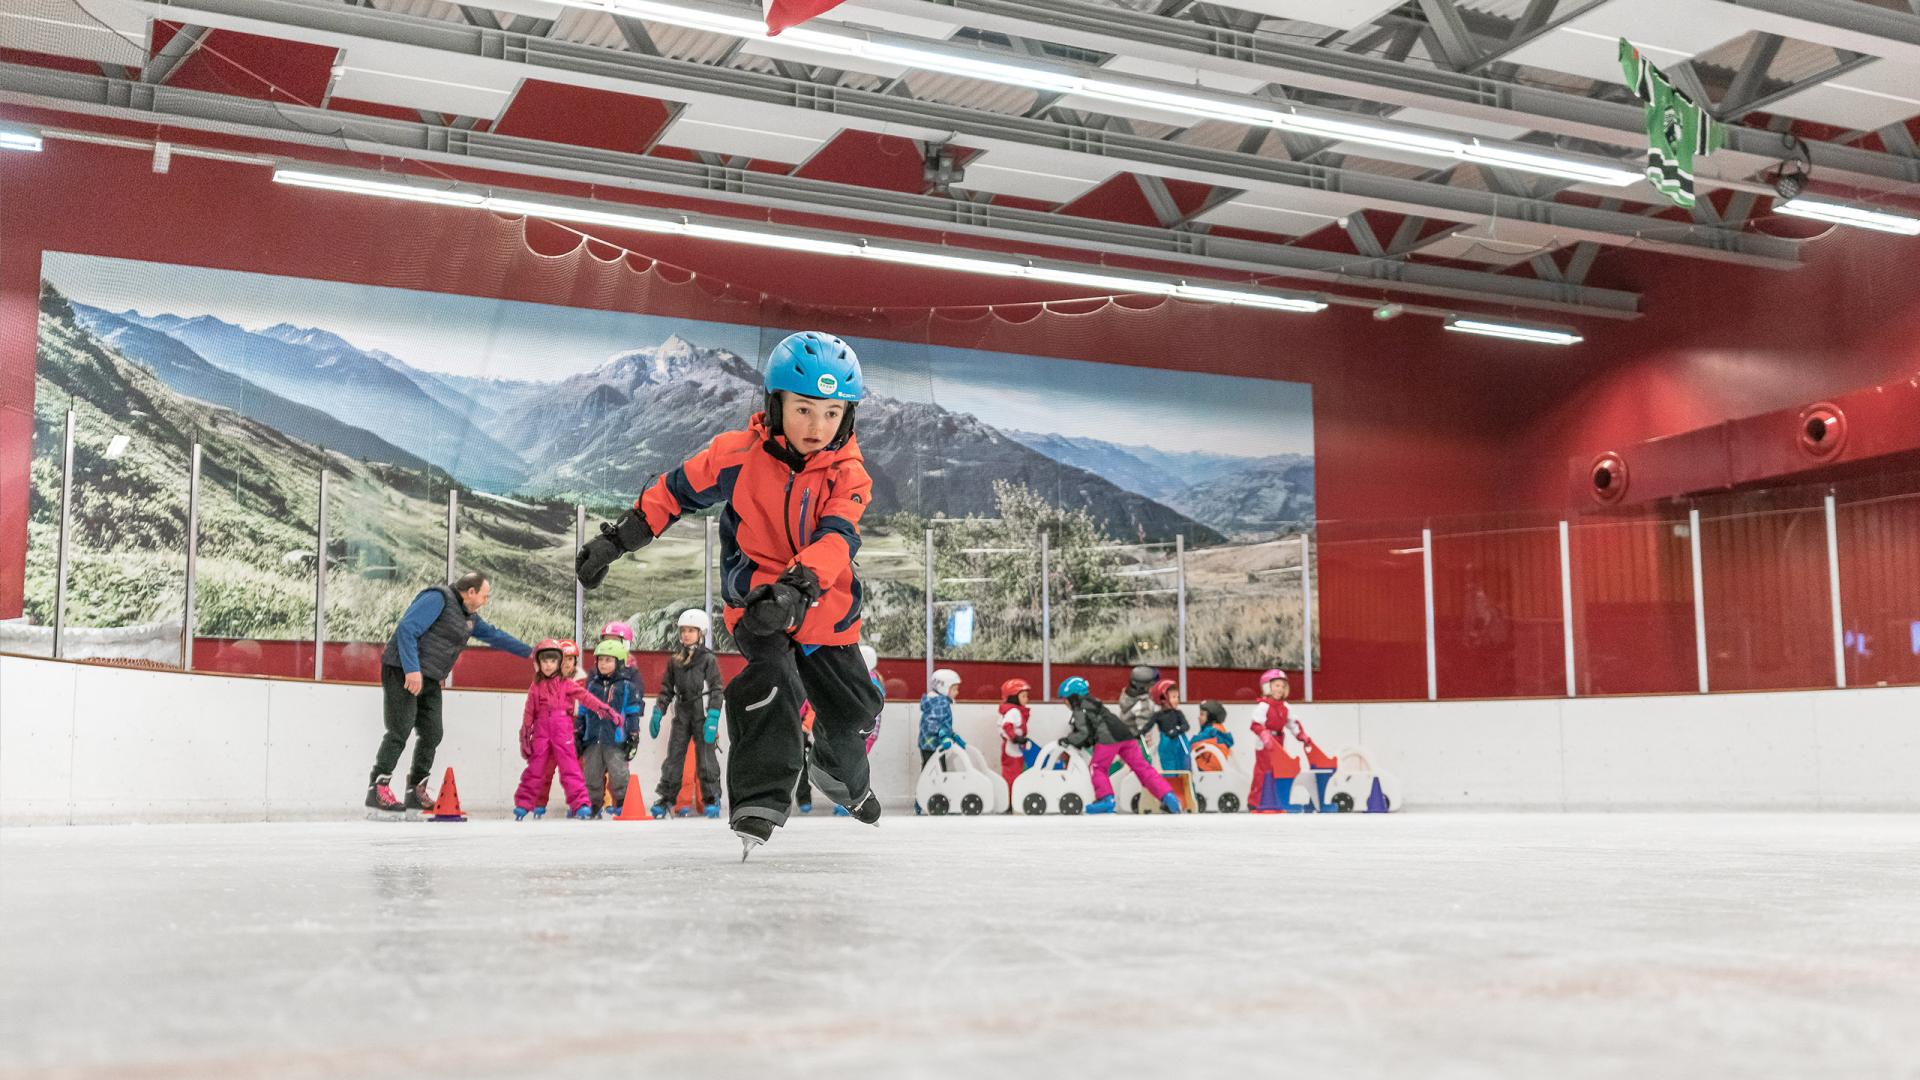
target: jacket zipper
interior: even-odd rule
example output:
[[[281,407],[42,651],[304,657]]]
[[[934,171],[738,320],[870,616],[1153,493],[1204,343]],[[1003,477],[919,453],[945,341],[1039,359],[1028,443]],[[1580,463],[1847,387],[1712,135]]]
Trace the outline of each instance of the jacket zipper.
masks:
[[[792,515],[791,490],[796,476],[790,475],[786,482],[783,494],[783,516],[786,529],[795,554],[798,555],[799,545],[794,537]]]

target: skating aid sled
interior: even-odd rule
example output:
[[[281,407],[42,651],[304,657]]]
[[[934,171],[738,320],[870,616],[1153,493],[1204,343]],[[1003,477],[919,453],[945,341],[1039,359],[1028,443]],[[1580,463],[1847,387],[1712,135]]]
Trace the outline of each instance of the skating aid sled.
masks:
[[[1034,763],[1016,779],[1011,790],[1012,805],[1029,815],[1052,813],[1072,815],[1081,813],[1093,797],[1089,754],[1057,743],[1044,749]]]
[[[950,744],[929,758],[923,767],[915,788],[915,800],[929,815],[940,816],[955,813],[970,816],[1003,812],[1008,806],[1008,791],[1001,777],[987,769],[986,762],[977,749]]]

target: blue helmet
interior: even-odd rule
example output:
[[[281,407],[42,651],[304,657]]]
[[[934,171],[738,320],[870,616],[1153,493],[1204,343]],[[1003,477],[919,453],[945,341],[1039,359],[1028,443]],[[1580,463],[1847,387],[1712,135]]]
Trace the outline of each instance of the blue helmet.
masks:
[[[1068,678],[1062,682],[1059,688],[1059,695],[1063,698],[1069,698],[1089,695],[1090,687],[1086,679],[1078,676]]]
[[[838,337],[818,331],[802,331],[783,338],[772,350],[764,376],[764,388],[769,392],[784,391],[812,398],[858,403],[866,395],[859,359],[853,349]]]

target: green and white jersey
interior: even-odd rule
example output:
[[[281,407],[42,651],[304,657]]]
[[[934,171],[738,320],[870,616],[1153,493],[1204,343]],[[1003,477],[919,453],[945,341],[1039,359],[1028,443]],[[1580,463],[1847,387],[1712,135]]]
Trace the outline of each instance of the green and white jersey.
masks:
[[[1619,41],[1619,59],[1628,84],[1645,105],[1646,125],[1649,146],[1646,175],[1655,188],[1680,207],[1689,208],[1695,205],[1693,161],[1724,145],[1725,132],[1721,125],[1674,85],[1624,37]]]

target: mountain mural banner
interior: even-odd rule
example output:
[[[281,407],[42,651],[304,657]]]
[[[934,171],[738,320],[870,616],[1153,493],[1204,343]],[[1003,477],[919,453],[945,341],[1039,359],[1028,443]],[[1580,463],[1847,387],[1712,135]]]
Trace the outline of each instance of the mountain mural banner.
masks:
[[[320,473],[328,473],[326,623],[331,641],[381,642],[415,591],[444,577],[451,505],[459,565],[496,577],[492,620],[525,639],[572,632],[575,532],[626,506],[645,485],[763,406],[759,361],[792,327],[721,323],[50,252],[43,257],[26,610],[30,621],[51,622],[64,410],[79,414],[69,616],[72,626],[129,626],[180,617],[189,448],[203,447],[196,633],[209,638],[302,640],[312,637]],[[964,349],[911,341],[855,337],[871,394],[858,411],[858,435],[875,487],[859,560],[869,640],[887,656],[923,655],[930,556],[936,613],[943,627],[964,616],[966,640],[936,634],[935,652],[954,659],[1037,660],[1042,633],[1041,536],[1047,537],[1052,656],[1057,663],[1174,662],[1179,591],[1188,598],[1187,655],[1196,666],[1297,665],[1302,657],[1301,554],[1315,524],[1312,389],[1304,384]],[[683,520],[587,596],[587,623],[632,619],[643,644],[663,642],[680,610],[702,605],[717,542],[706,519]]]

